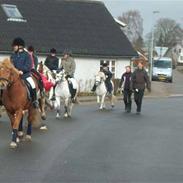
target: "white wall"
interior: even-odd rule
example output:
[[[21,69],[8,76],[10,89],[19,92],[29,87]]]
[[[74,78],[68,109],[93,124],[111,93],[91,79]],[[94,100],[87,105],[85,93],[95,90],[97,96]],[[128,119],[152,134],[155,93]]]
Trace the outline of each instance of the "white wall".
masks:
[[[130,66],[130,59],[126,58],[128,59],[124,59],[116,60],[116,67],[115,78],[117,79],[121,79],[122,74],[125,72],[125,68],[126,66]]]
[[[75,78],[79,81],[80,87],[80,91],[83,92],[89,92],[93,86],[94,82],[94,78],[95,74],[99,71],[100,67],[100,61],[99,59],[83,58],[75,58],[76,66]]]
[[[1,54],[0,55],[0,61],[2,61],[7,58],[10,58],[10,55],[6,54],[7,55]]]

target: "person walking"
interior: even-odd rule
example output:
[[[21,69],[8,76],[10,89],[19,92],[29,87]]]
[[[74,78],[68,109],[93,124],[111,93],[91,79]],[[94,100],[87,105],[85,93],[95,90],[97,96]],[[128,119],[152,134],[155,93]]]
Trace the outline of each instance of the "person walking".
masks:
[[[144,68],[143,62],[141,61],[139,61],[137,69],[133,72],[132,77],[132,87],[134,91],[134,99],[137,106],[136,114],[140,114],[141,112],[142,101],[143,99],[145,89],[147,86],[147,88],[150,93],[151,89],[151,86],[149,78],[147,73]]]
[[[119,83],[119,88],[122,90],[124,103],[125,105],[125,112],[129,113],[131,112],[132,98],[131,100],[132,92],[132,81],[131,83],[132,75],[131,68],[130,66],[126,66],[126,72],[124,73],[123,74],[121,78],[120,85]]]

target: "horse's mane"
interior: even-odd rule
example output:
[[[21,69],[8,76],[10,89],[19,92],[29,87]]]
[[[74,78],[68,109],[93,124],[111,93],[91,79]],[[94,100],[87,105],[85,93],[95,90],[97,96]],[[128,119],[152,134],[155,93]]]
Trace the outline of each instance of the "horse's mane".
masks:
[[[3,60],[0,65],[3,67],[8,69],[14,72],[19,75],[19,71],[15,68],[11,60],[7,58]]]

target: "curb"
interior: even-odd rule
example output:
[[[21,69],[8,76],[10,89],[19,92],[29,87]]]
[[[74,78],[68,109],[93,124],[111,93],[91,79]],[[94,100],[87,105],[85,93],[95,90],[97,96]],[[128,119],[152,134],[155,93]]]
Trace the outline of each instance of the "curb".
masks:
[[[182,98],[183,96],[183,94],[171,94],[169,95],[160,96],[154,95],[146,95],[143,97],[147,99],[151,99],[166,98]],[[83,97],[78,97],[78,102],[80,103],[95,102],[96,102],[97,98],[96,100],[96,97],[87,97],[89,98],[85,97],[87,98]],[[117,96],[116,99],[118,101],[123,100],[123,97],[121,96]]]

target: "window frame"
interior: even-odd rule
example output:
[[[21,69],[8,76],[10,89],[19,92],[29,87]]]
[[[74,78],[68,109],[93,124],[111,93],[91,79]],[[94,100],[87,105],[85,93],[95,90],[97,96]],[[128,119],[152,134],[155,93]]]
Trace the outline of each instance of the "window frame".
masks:
[[[116,60],[112,59],[114,60],[105,59],[107,60],[104,59],[101,59],[100,62],[100,71],[102,68],[103,63],[107,63],[110,71],[111,71],[112,75],[113,75],[113,79],[115,79],[116,75]]]
[[[1,6],[3,10],[7,17],[7,21],[23,22],[27,22],[26,18],[25,20],[24,18],[20,12],[17,6],[13,4],[1,4]]]

